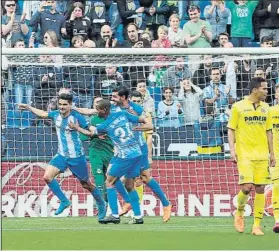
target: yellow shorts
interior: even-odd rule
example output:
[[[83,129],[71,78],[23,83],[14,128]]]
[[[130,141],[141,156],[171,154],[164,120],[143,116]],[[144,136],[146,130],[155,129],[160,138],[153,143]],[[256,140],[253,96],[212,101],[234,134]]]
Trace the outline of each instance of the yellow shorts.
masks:
[[[271,182],[270,174],[269,169],[269,164],[268,160],[239,160],[238,163],[239,180],[239,184],[253,183],[254,184],[259,185],[263,185],[270,184]]]
[[[272,177],[272,181],[277,180],[279,179],[279,160],[276,160],[276,166],[274,167],[270,167],[271,177]]]

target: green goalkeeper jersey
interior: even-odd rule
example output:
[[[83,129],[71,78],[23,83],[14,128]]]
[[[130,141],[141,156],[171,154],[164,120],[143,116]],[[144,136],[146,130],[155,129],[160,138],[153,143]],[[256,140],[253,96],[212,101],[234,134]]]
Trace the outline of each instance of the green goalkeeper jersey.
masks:
[[[80,137],[82,141],[90,140],[90,144],[89,147],[98,150],[96,151],[101,151],[110,155],[112,154],[114,147],[113,143],[109,137],[106,134],[104,138],[103,137],[103,136],[94,135],[94,136],[90,138],[87,136],[83,134],[80,134]],[[105,120],[105,119],[98,116],[99,115],[95,115],[91,117],[90,118],[90,125],[95,126],[96,126],[104,122]]]

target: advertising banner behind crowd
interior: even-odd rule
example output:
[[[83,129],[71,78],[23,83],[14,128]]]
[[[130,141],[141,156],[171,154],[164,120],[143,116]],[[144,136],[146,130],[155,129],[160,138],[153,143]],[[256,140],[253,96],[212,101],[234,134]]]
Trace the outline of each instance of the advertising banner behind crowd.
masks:
[[[153,161],[152,170],[153,177],[159,181],[167,195],[173,205],[173,215],[180,216],[230,216],[234,213],[236,202],[236,195],[239,189],[237,184],[238,180],[236,167],[229,161]],[[44,170],[48,164],[41,162],[24,162],[20,163],[10,162],[2,162],[2,217],[44,217],[53,216],[56,209],[59,205],[59,202],[45,183],[43,179]],[[72,175],[70,171],[68,171],[58,177],[63,190],[72,201],[71,207],[64,211],[61,216],[92,216],[96,214],[93,204],[94,204],[92,196],[85,190],[81,186],[77,180]],[[145,215],[152,216],[157,216],[162,214],[162,207],[159,201],[146,187],[142,209]],[[271,215],[271,185],[266,188],[266,214]],[[252,211],[251,207],[252,201],[251,197],[245,211],[245,215],[251,215]]]

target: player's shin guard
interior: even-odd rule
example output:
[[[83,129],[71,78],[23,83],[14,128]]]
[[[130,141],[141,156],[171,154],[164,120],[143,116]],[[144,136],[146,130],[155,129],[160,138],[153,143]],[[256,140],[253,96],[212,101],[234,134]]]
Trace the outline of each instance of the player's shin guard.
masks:
[[[65,195],[62,191],[60,186],[57,180],[55,179],[52,180],[52,181],[47,184],[52,192],[58,197],[61,202],[65,202],[69,201]]]
[[[253,226],[255,227],[259,227],[262,219],[263,217],[265,202],[265,198],[264,194],[255,193],[254,206],[254,222]]]
[[[237,208],[236,215],[239,216],[243,216],[244,214],[244,209],[248,199],[249,195],[244,194],[242,190],[241,189],[237,196]]]
[[[130,201],[132,208],[134,212],[134,216],[137,217],[141,217],[141,213],[140,209],[139,198],[138,194],[136,190],[132,190],[134,191],[129,192]]]
[[[107,188],[107,192],[108,202],[111,209],[112,214],[113,216],[117,216],[119,215],[118,212],[117,195],[116,189],[113,187],[109,187],[111,188]]]
[[[115,182],[115,187],[117,191],[121,196],[126,203],[130,203],[130,198],[128,193],[122,182],[118,179],[116,183]]]
[[[273,211],[275,222],[275,223],[279,223],[279,180],[275,180],[274,185],[273,183],[272,194],[272,199]]]
[[[143,199],[143,196],[144,188],[143,184],[140,185],[135,187],[136,192],[138,193],[139,199],[139,200],[140,205]]]
[[[151,178],[149,182],[146,185],[155,193],[162,203],[163,206],[165,207],[170,205],[170,203],[167,199],[165,195],[160,186],[155,179]]]

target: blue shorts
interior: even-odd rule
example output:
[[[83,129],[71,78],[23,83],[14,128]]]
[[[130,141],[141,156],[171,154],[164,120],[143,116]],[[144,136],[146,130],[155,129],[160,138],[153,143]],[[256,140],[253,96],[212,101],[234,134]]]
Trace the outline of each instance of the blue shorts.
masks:
[[[61,173],[62,172],[63,172],[68,168],[69,168],[75,177],[81,181],[83,181],[87,182],[89,179],[89,174],[87,165],[87,161],[85,155],[75,158],[68,158],[63,156],[59,154],[56,154],[49,163],[51,165],[59,169]]]
[[[142,155],[141,157],[140,166],[140,170],[141,172],[145,170],[149,169],[148,151],[148,149],[147,144],[143,144],[145,145],[141,146]]]
[[[139,156],[135,158],[127,159],[115,158],[115,159],[111,167],[108,172],[108,175],[115,177],[122,178],[120,177],[124,176],[127,178],[135,178],[139,176],[140,174],[140,166],[141,156]]]
[[[117,158],[117,156],[113,156],[111,159],[109,164],[112,165],[115,161]]]

